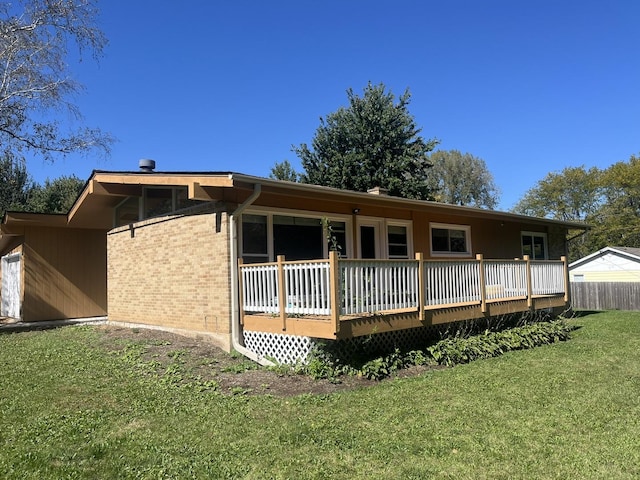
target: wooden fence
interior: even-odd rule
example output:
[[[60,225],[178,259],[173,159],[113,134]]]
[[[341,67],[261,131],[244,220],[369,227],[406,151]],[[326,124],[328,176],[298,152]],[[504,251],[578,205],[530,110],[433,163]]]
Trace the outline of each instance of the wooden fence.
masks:
[[[640,282],[571,282],[571,304],[574,309],[597,310],[640,310]]]

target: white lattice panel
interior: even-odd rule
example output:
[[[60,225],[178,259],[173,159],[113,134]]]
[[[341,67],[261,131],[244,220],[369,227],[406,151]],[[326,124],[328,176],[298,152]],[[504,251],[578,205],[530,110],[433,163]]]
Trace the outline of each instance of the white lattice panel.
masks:
[[[293,364],[306,362],[308,356],[314,345],[314,339],[308,337],[270,333],[250,331],[244,331],[245,346],[250,350],[266,358],[274,359],[281,364]]]

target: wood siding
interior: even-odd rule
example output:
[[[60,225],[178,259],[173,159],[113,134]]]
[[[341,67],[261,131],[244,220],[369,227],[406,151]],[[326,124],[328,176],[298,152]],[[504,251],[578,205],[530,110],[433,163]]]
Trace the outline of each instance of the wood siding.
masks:
[[[24,294],[23,309],[23,321],[34,321],[103,316],[107,313],[106,283],[106,241],[105,232],[101,230],[37,227],[27,227],[24,234],[23,255]]]
[[[571,301],[573,309],[598,310],[640,310],[640,282],[571,282]]]
[[[295,204],[295,212],[305,212],[315,215],[329,215],[334,214],[351,216],[351,223],[353,239],[356,235],[357,217],[372,217],[384,219],[388,221],[399,220],[412,221],[413,243],[414,252],[425,252],[425,258],[430,258],[430,223],[438,223],[471,226],[471,257],[480,252],[487,258],[522,258],[521,232],[526,231],[546,233],[549,259],[558,259],[566,254],[565,229],[557,226],[544,226],[534,222],[508,221],[470,215],[436,212],[428,207],[421,209],[398,208],[358,203],[341,202],[328,199],[322,201],[301,197],[294,200],[290,196],[262,193],[251,207],[262,209],[276,208],[290,210]],[[357,215],[353,214],[355,208],[359,209]],[[225,198],[233,203],[233,198]]]

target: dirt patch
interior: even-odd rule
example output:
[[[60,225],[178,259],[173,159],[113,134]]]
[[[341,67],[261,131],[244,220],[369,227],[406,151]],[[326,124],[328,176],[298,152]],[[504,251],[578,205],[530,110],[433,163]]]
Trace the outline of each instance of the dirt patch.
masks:
[[[130,353],[154,368],[156,372],[179,371],[184,378],[197,379],[201,382],[215,382],[219,391],[226,394],[289,396],[304,394],[328,394],[358,388],[365,388],[380,383],[357,376],[341,376],[338,382],[326,380],[316,380],[306,375],[275,371],[262,367],[240,355],[232,355],[205,341],[158,330],[129,328],[110,326],[97,326],[97,330],[100,334],[100,346],[108,351],[123,355]],[[411,367],[398,372],[398,378],[418,375],[433,367]]]

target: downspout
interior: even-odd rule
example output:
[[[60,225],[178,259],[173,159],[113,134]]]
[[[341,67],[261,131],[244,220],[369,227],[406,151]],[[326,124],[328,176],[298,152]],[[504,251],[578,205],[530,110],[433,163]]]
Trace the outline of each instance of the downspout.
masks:
[[[238,216],[258,198],[261,192],[261,184],[256,183],[252,194],[229,215],[230,241],[230,266],[231,288],[231,337],[233,349],[250,359],[264,366],[274,366],[274,363],[259,355],[249,350],[241,344],[240,334],[241,328],[240,322],[238,282],[238,259],[237,238],[236,217]]]

